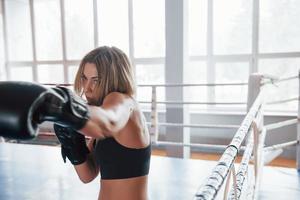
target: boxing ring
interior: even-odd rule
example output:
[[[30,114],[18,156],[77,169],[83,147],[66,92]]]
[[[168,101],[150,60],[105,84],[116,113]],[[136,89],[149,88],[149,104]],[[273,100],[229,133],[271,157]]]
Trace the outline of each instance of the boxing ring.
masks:
[[[300,133],[300,127],[299,120],[300,113],[298,109],[298,119],[294,119],[272,124],[264,125],[263,120],[264,113],[263,109],[265,102],[264,97],[264,85],[271,83],[260,75],[251,75],[248,84],[248,112],[240,126],[230,125],[194,124],[158,123],[158,117],[157,104],[175,105],[182,104],[192,104],[196,102],[160,102],[156,100],[156,87],[161,87],[166,85],[146,85],[142,87],[152,87],[152,101],[139,103],[151,103],[151,111],[150,132],[153,146],[165,146],[190,147],[206,149],[218,149],[224,151],[219,161],[210,161],[186,159],[152,156],[149,177],[149,199],[157,200],[186,199],[260,199],[287,199],[287,194],[289,199],[300,199],[300,174],[296,171],[300,169],[300,149],[299,145]],[[82,184],[78,178],[72,166],[62,162],[59,148],[48,146],[0,143],[0,200],[21,199],[84,199],[96,199],[99,189],[99,177],[89,184]],[[163,141],[158,140],[158,126],[200,128],[198,127],[230,129],[237,130],[229,145],[205,144],[197,144],[181,142]],[[268,135],[268,131],[297,123],[298,131],[295,135],[295,140],[275,145],[264,147],[265,139]],[[281,154],[282,149],[291,146],[297,146],[297,169],[263,166]],[[266,102],[270,104],[297,100],[300,98],[290,98],[279,101]],[[297,76],[276,80],[277,83],[297,78]],[[236,162],[237,155],[242,153],[242,159],[240,163]],[[183,85],[167,85],[174,88]],[[244,102],[235,102],[232,104],[247,104]],[[210,102],[201,102],[207,104],[218,104]],[[196,86],[192,84],[183,86],[191,87]],[[206,83],[202,86],[211,86]],[[224,102],[219,102],[219,104],[227,104]],[[212,87],[218,84],[211,84]]]
[[[293,146],[297,146],[297,170],[300,171],[300,149],[299,141],[300,137],[299,128],[300,126],[298,121],[300,113],[299,96],[278,101],[264,101],[265,85],[270,84],[279,83],[295,79],[299,79],[299,75],[280,79],[269,76],[265,76],[257,74],[254,74],[249,77],[248,88],[248,112],[233,138],[228,146],[212,144],[194,144],[182,142],[158,141],[158,127],[162,126],[198,128],[226,128],[233,129],[238,127],[231,125],[194,124],[158,123],[158,119],[157,104],[175,105],[192,104],[246,104],[242,102],[177,102],[157,101],[157,87],[183,87],[206,86],[244,85],[246,83],[224,84],[189,84],[177,85],[175,84],[151,86],[152,90],[151,113],[150,133],[152,137],[152,141],[153,145],[162,146],[170,146],[195,147],[205,149],[220,149],[224,151],[220,159],[211,171],[209,176],[205,180],[198,189],[194,197],[195,200],[212,200],[222,195],[221,199],[259,199],[260,188],[261,184],[261,178],[263,174],[264,165],[270,162],[281,154],[284,151],[281,149]],[[264,115],[263,108],[265,104],[278,104],[293,101],[298,99],[298,118],[284,121],[272,124],[264,125]],[[265,147],[265,139],[268,131],[294,124],[298,124],[298,131],[295,135],[296,140]],[[234,163],[240,151],[243,151],[242,161],[238,164]],[[296,186],[296,191],[299,192],[300,188]],[[144,87],[149,87],[149,85],[144,85]],[[150,102],[141,102],[145,104]]]

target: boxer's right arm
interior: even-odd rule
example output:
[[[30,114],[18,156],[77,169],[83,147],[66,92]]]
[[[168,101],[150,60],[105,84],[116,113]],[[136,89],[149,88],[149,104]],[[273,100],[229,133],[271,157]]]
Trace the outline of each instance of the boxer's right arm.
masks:
[[[63,126],[67,127],[71,127],[76,130],[83,128],[89,119],[89,110],[87,104],[79,97],[67,88],[61,87],[52,88],[48,93],[44,95],[43,100],[38,104],[34,114],[34,119],[40,123],[44,121],[52,121]]]
[[[38,129],[38,124],[39,124],[45,121],[52,121],[66,127],[71,127],[77,130],[82,129],[86,124],[89,119],[89,110],[85,102],[66,88],[57,88],[49,89],[37,84],[28,82],[2,81],[4,82],[0,82],[0,92],[1,96],[0,101],[0,136],[2,136],[14,139],[32,139],[37,135]]]

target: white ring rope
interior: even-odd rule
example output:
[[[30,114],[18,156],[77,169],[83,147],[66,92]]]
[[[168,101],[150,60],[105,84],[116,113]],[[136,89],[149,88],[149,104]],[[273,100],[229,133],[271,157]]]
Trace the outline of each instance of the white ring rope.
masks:
[[[262,103],[262,92],[260,92],[257,97],[243,121],[242,124],[236,133],[231,142],[226,149],[218,163],[210,175],[205,183],[200,187],[195,196],[195,199],[199,200],[202,199],[210,200],[214,199],[216,195],[220,189],[228,174],[237,155],[242,143],[248,134],[250,127],[261,107]],[[213,179],[213,185],[211,182]]]
[[[248,170],[248,167],[250,159],[252,154],[253,148],[253,135],[252,133],[249,139],[246,148],[246,149],[243,155],[242,160],[240,164],[239,168],[236,175],[237,182],[236,184],[237,194],[236,196],[233,187],[230,193],[229,198],[230,199],[239,199],[243,188],[244,181],[245,181]],[[238,198],[235,198],[236,197]]]
[[[285,99],[276,101],[265,102],[266,105],[270,105],[277,104],[285,103],[293,101],[298,101],[300,98],[300,96],[296,97],[292,97],[294,98]]]
[[[287,81],[295,79],[299,79],[299,78],[298,74],[297,76],[293,76],[282,78],[278,79],[280,80],[275,81],[276,83],[281,82]]]
[[[172,101],[157,101],[154,103],[159,104],[169,104],[182,105],[186,104],[193,105],[245,105],[248,103],[244,102],[188,102]],[[144,104],[150,104],[153,102],[149,101],[138,101],[139,103]]]
[[[203,148],[208,149],[221,150],[225,150],[227,147],[227,145],[208,144],[189,143],[172,142],[166,141],[155,141],[157,142],[153,142],[152,145],[159,146],[179,146],[190,147]]]
[[[295,140],[293,141],[292,141],[284,143],[272,145],[273,146],[264,147],[264,151],[266,152],[267,151],[273,151],[279,149],[285,148],[297,145],[298,143],[299,145],[299,141]]]
[[[269,124],[264,126],[266,129],[268,131],[279,128],[286,126],[287,126],[291,125],[296,124],[298,123],[298,119],[289,119],[291,120],[287,120],[275,123]],[[269,131],[268,134],[270,133]]]
[[[299,78],[298,74],[297,76],[293,76],[282,78],[271,78],[271,80],[266,81],[262,83],[263,85],[268,84],[274,84],[283,82],[295,79],[299,79]]]
[[[246,82],[240,82],[238,83],[205,83],[187,84],[175,84],[177,83],[171,84],[138,84],[137,87],[188,87],[207,86],[244,86],[249,84]],[[281,79],[279,78],[267,75],[263,75],[263,78],[267,79],[271,79],[262,83],[264,84],[275,83],[277,83],[287,81],[300,78],[298,77],[300,76],[294,76],[282,78]],[[40,84],[48,86],[73,86],[73,84],[69,83],[40,83]]]
[[[210,124],[187,124],[171,123],[157,123],[157,126],[162,126],[175,127],[179,127],[196,128],[218,128],[225,129],[223,128],[228,129],[237,129],[240,127],[236,125],[226,125]],[[147,125],[151,125],[153,123],[147,122]]]
[[[142,84],[136,85],[139,87],[189,87],[206,86],[239,86],[248,85],[248,83],[246,82],[243,82],[239,83],[207,83],[191,84]]]
[[[236,185],[237,179],[235,169],[235,167],[234,162],[229,173],[226,183],[224,191],[224,195],[223,200],[227,200],[227,197],[230,186],[229,187],[230,183],[230,181],[231,175],[233,178],[233,189],[232,187],[233,191],[234,199],[237,199],[238,194],[237,193],[237,183]]]

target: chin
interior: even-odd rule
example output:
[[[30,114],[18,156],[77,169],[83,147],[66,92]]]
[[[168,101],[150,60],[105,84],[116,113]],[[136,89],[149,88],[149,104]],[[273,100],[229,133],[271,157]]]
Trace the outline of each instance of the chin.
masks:
[[[91,98],[87,98],[87,101],[89,105],[97,105],[97,101],[96,100]]]

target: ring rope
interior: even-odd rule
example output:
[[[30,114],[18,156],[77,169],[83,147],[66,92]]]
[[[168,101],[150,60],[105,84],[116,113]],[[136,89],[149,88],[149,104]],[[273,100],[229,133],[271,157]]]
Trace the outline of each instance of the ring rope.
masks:
[[[268,105],[278,104],[285,103],[293,101],[298,101],[300,98],[300,96],[296,97],[294,97],[292,98],[286,99],[275,101],[266,102],[265,104]]]
[[[291,120],[287,120],[275,123],[269,124],[264,126],[266,129],[268,131],[279,128],[286,126],[287,126],[291,125],[296,124],[298,123],[298,119],[289,119]],[[272,132],[268,132],[268,134],[270,133]]]

